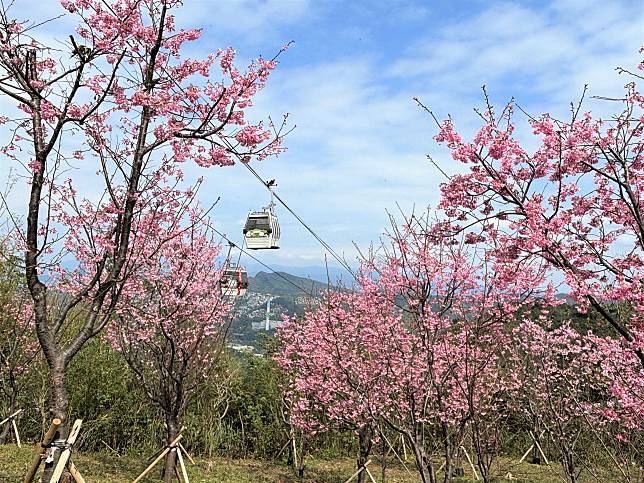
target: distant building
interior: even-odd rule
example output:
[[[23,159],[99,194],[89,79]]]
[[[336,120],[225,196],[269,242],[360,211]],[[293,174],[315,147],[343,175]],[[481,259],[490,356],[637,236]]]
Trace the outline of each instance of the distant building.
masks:
[[[253,331],[266,330],[266,320],[261,320],[263,321],[252,322],[251,325]],[[274,320],[270,319],[268,322],[269,330],[273,330],[280,326],[284,324],[284,320]]]

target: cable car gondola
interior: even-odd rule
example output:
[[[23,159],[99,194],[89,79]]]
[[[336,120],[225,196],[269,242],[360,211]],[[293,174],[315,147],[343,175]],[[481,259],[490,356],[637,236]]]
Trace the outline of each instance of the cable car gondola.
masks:
[[[247,271],[243,267],[230,264],[223,272],[220,283],[222,294],[227,297],[235,297],[244,296],[248,289],[249,284]]]
[[[273,200],[273,194],[271,188],[275,183],[272,181],[266,184],[271,194],[271,200],[268,206],[264,207],[261,211],[249,212],[243,231],[247,248],[255,250],[260,249],[279,249],[280,229],[278,219],[274,211],[275,204]]]

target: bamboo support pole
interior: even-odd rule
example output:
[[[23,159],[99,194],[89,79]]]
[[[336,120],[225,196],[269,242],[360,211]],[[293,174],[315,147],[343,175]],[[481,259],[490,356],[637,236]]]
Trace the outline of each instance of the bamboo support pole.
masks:
[[[154,466],[160,462],[171,449],[175,448],[179,441],[183,438],[183,434],[179,434],[170,444],[169,446],[165,448],[149,466],[132,482],[137,483],[143,479],[154,467]]]
[[[536,446],[544,460],[544,462],[548,465],[550,464],[542,448],[537,439],[532,432],[533,431],[529,431],[529,433],[533,440]]]
[[[519,463],[523,462],[524,460],[532,450],[534,447],[534,445],[535,447],[534,442],[527,450],[524,454],[519,461]],[[541,438],[545,432],[545,430],[542,430],[539,436],[539,438]]]
[[[408,461],[405,439],[404,440],[404,435],[401,434],[400,436],[403,449],[403,455],[405,462]]]
[[[372,483],[377,483],[373,476],[367,467],[365,465],[365,468],[364,468]]]
[[[381,434],[391,450],[407,472],[411,475],[412,475],[411,471],[408,468],[405,463],[400,457],[398,453],[396,451],[393,446],[384,433],[385,432],[381,432]]]
[[[183,479],[185,483],[189,483],[189,481],[181,450],[180,448],[177,448],[177,456],[182,475]]]
[[[532,444],[526,451],[523,455],[519,461],[519,463],[522,463],[528,455],[532,450],[534,448],[534,444]]]
[[[23,409],[19,409],[0,422],[0,426],[4,425],[7,422],[14,419],[14,418],[22,412],[23,412]]]
[[[343,483],[348,483],[354,479],[356,477],[363,471],[365,470],[367,466],[371,463],[371,460],[369,460],[355,472],[351,475],[352,476]]]
[[[467,451],[464,446],[460,446],[460,447],[464,453],[469,464],[477,481],[479,480],[479,477],[476,470],[472,460],[470,457],[469,453]]]
[[[50,483],[58,483],[66,467],[71,455],[71,449],[77,438],[83,421],[77,418],[74,423],[66,441],[66,447],[61,454],[58,461],[51,478]]]
[[[62,423],[61,419],[55,418],[52,422],[48,430],[45,434],[40,444],[35,445],[37,449],[35,452],[28,470],[23,480],[23,483],[31,483],[41,463],[43,450],[51,443],[58,428]]]
[[[77,483],[86,483],[86,482],[79,471],[76,467],[73,462],[70,462],[68,466],[69,471],[72,476],[76,482]]]
[[[178,445],[179,447],[185,455],[188,458],[192,465],[196,465],[195,461],[194,460],[190,455],[182,444],[182,443],[179,442]]]
[[[291,440],[290,437],[275,456],[274,459],[278,459],[279,457],[287,447],[291,445]]]
[[[11,421],[12,426],[14,431],[17,444],[19,448],[21,448],[21,444],[20,437],[18,431],[17,425],[16,424],[15,419],[12,418]]]
[[[179,472],[178,468],[175,464],[174,471],[174,473],[176,478],[179,483],[184,483],[180,473]]]
[[[16,440],[18,447],[21,448],[21,442],[18,430],[15,419],[24,409],[19,409],[0,422],[0,427],[6,423],[10,424],[13,430]]]

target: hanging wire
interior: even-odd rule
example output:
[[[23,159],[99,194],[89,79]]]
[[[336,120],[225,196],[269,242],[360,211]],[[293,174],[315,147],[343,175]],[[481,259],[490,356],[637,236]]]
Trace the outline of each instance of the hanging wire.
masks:
[[[339,256],[331,246],[327,243],[311,228],[280,198],[278,194],[274,192],[271,185],[263,180],[263,178],[247,163],[242,163],[271,193],[318,241],[341,265],[344,269],[348,271],[354,279],[359,282],[357,275],[355,273],[343,258]],[[412,313],[409,309],[400,304],[394,300],[392,300],[393,305],[407,313]]]
[[[238,265],[242,253],[246,255],[276,275],[308,296],[312,296],[312,293],[303,288],[299,285],[285,277],[279,272],[275,270],[271,267],[254,256],[246,250],[230,240],[227,236],[211,226],[211,229],[229,243],[229,246],[236,248],[241,252],[238,259]]]
[[[353,278],[357,281],[357,276],[345,260],[304,221],[272,188],[269,183],[265,182],[261,176],[247,163],[242,163],[269,191],[274,198],[278,200],[297,220],[322,246],[322,247],[328,251],[330,255],[334,257],[346,271],[350,273]]]
[[[339,256],[335,250],[325,241],[292,209],[272,190],[270,185],[247,163],[242,161],[241,157],[231,145],[225,140],[223,140],[228,147],[228,152],[235,155],[238,159],[240,163],[244,165],[271,193],[302,225],[340,264],[357,282],[358,278],[353,270],[344,259],[343,257]],[[253,256],[245,252],[250,257],[257,261],[264,266],[269,269],[274,273],[279,274]],[[178,89],[185,93],[185,89],[175,80],[170,76]],[[272,59],[276,59],[282,51],[282,50]],[[229,239],[225,238],[231,243]],[[163,68],[166,73],[168,72]]]

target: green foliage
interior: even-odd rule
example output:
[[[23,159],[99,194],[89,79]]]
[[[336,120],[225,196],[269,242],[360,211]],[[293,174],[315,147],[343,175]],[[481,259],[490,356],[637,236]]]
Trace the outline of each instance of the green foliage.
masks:
[[[183,423],[186,427],[184,443],[192,455],[211,458],[246,458],[287,462],[288,427],[284,421],[283,389],[284,377],[270,356],[276,349],[277,339],[266,337],[262,342],[263,356],[227,351],[191,398]],[[82,453],[99,452],[128,459],[137,456],[133,461],[142,462],[163,446],[164,433],[163,420],[157,407],[148,401],[140,385],[119,354],[103,339],[97,338],[90,341],[73,362],[69,369],[70,417],[84,419],[78,450]],[[42,428],[48,425],[46,365],[39,359],[28,372],[17,404],[26,410],[19,424],[22,439],[35,440],[40,438]],[[307,440],[309,451],[317,460],[334,461],[356,455],[356,437],[351,431],[336,431],[317,435]],[[510,418],[500,430],[504,454],[520,455],[531,445],[526,421]],[[581,451],[600,467],[609,468],[613,465],[606,451],[589,432],[580,436]],[[612,441],[608,435],[604,442],[612,454],[618,457],[630,458],[642,444],[642,435],[634,433],[629,444]],[[544,437],[543,446],[546,453],[556,458],[556,450]],[[392,433],[391,438],[400,454],[401,448]],[[573,316],[562,309],[562,318]],[[642,462],[635,459],[634,471]],[[238,481],[213,479],[204,481]]]
[[[156,449],[161,445],[162,423],[156,408],[146,398],[132,373],[119,353],[112,349],[108,343],[98,337],[89,341],[87,345],[71,364],[68,375],[70,399],[70,417],[83,419],[84,423],[81,442],[83,448],[94,451],[109,449],[120,453],[128,451],[133,448],[142,449]]]

